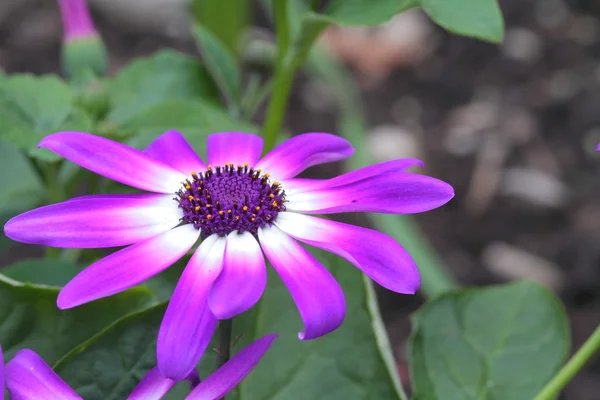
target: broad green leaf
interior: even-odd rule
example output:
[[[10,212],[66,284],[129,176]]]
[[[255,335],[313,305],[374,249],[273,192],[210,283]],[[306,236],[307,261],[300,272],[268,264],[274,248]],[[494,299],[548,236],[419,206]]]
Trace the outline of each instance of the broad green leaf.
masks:
[[[108,118],[113,122],[122,123],[143,112],[159,103],[171,99],[188,100],[197,99],[216,99],[218,95],[210,77],[200,62],[180,53],[170,50],[163,50],[148,58],[135,61],[122,70],[109,85],[109,94],[111,109]]]
[[[8,213],[27,209],[37,204],[44,199],[45,194],[44,187],[38,175],[25,155],[15,146],[0,139],[0,213]]]
[[[27,348],[34,350],[50,364],[54,363],[76,346],[82,343],[108,326],[114,321],[130,313],[148,308],[154,302],[154,298],[149,290],[142,288],[135,288],[122,293],[81,306],[65,310],[59,310],[55,302],[60,288],[22,283],[0,275],[0,340],[7,359],[11,358],[18,349]]]
[[[209,103],[198,101],[168,100],[158,104],[139,114],[122,125],[122,129],[135,131],[135,139],[131,144],[142,148],[147,146],[151,141],[162,133],[170,129],[175,129],[181,132],[190,142],[199,154],[203,155],[206,144],[206,138],[210,133],[228,131],[236,131],[257,132],[257,128],[252,124],[232,119],[225,110]]]
[[[193,29],[193,35],[204,62],[206,66],[230,106],[238,107],[241,95],[241,72],[233,54],[211,31],[199,24],[196,24]]]
[[[81,396],[87,400],[118,400],[125,399],[148,371],[156,365],[156,336],[166,308],[164,303],[151,308],[125,317],[116,322],[97,335],[80,345],[60,360],[55,367],[55,371]]]
[[[258,305],[234,321],[234,330],[241,334],[245,343],[271,333],[279,333],[279,337],[256,369],[239,386],[238,399],[302,400],[325,399],[331,400],[404,399],[386,334],[377,307],[375,295],[370,282],[359,270],[337,257],[327,253],[314,251],[336,278],[344,290],[347,306],[347,316],[342,326],[336,331],[316,340],[302,341],[297,338],[297,333],[303,329],[301,319],[287,289],[270,266],[269,281],[267,289]]]
[[[27,74],[15,74],[5,79],[0,85],[0,138],[28,152],[32,156],[48,161],[58,161],[60,157],[44,149],[37,149],[36,147],[40,140],[47,135],[62,130],[90,130],[93,123],[86,114],[74,106],[71,92],[66,83],[56,76],[35,76]]]
[[[411,372],[415,399],[422,400],[442,399],[447,400],[487,399],[494,400],[530,400],[557,371],[568,353],[570,340],[567,319],[562,305],[550,291],[536,284],[528,282],[520,282],[500,286],[476,289],[467,289],[442,295],[426,305],[413,316],[413,332],[409,344]]]
[[[418,5],[418,0],[331,0],[324,14],[328,16],[338,24],[343,26],[360,25],[377,25],[389,21],[394,15]]]
[[[462,35],[469,36],[493,42],[501,42],[504,35],[504,26],[502,14],[497,0],[420,0],[423,8],[434,21],[451,32]]]
[[[19,282],[53,286],[58,287],[62,287],[67,283],[78,273],[82,270],[82,268],[70,262],[58,259],[27,259],[16,262],[2,269],[2,274]]]

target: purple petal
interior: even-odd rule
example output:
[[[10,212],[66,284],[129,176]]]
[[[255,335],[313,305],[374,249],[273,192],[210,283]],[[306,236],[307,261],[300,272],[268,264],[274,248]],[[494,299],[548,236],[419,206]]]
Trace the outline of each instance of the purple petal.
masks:
[[[259,228],[259,238],[262,249],[288,289],[298,308],[305,326],[304,330],[298,335],[301,340],[313,339],[324,335],[336,329],[342,324],[345,314],[345,299],[341,288],[329,271],[322,266],[316,259],[294,240],[275,226]]]
[[[156,366],[150,370],[138,384],[133,391],[128,397],[128,400],[160,400],[170,389],[175,383],[175,381],[171,379],[163,377]]]
[[[208,302],[213,314],[219,319],[229,319],[246,311],[254,305],[259,300],[263,293],[267,282],[267,274],[265,262],[260,246],[252,234],[248,232],[242,233],[235,232],[228,234],[223,267],[223,270],[210,291]]]
[[[127,195],[93,195],[76,198],[68,201],[39,208],[14,217],[6,223],[4,230],[6,235],[14,240],[26,243],[69,248],[94,248],[123,246],[141,241],[166,231],[179,224],[182,213],[171,195],[157,194],[131,194]]]
[[[64,382],[44,361],[41,357],[29,349],[25,349],[18,352],[15,356],[6,366],[6,384],[12,400],[29,400],[33,399],[56,400],[60,400],[83,399],[77,393]]]
[[[238,132],[224,132],[222,133],[215,133],[208,136],[207,149],[207,156],[208,164],[215,166],[222,166],[227,164],[242,165],[248,163],[250,167],[254,166],[259,159],[262,151],[263,143],[263,139],[253,134]]]
[[[91,171],[111,179],[133,187],[154,192],[165,193],[173,193],[177,191],[187,176],[165,164],[158,161],[138,150],[114,141],[105,138],[82,132],[60,132],[48,136],[42,140],[38,146],[48,149]]]
[[[311,187],[306,192],[287,194],[286,208],[291,211],[315,213],[370,212],[406,214],[422,212],[436,208],[448,202],[454,195],[454,189],[445,182],[431,177],[399,171],[395,172],[389,172],[379,175],[373,175],[373,170],[367,171],[365,179],[360,179],[359,171],[352,172],[353,176],[349,178],[343,176],[331,179],[329,186],[325,183],[316,187]],[[335,183],[342,181],[341,185]]]
[[[154,140],[144,151],[147,155],[168,165],[189,176],[193,172],[206,171],[206,166],[182,134],[175,130],[171,130],[164,133]]]
[[[216,400],[225,396],[247,376],[262,358],[278,335],[271,334],[257,340],[247,346],[221,367],[203,381],[186,397],[186,400]]]
[[[164,317],[159,331],[157,347],[158,366],[163,376],[176,380],[181,380],[193,370],[207,347],[216,328],[217,321],[207,305],[207,297],[210,288],[222,269],[226,240],[216,235],[212,235],[203,241],[188,263],[177,285]]]
[[[387,289],[400,293],[414,294],[420,285],[419,271],[414,261],[408,252],[389,236],[373,230],[351,225],[289,212],[285,212],[278,215],[276,223],[283,231],[295,238],[310,245],[332,252],[344,258],[354,265],[375,281]]]
[[[4,377],[4,362],[2,348],[0,345],[0,400],[4,400],[4,394],[5,390],[4,385],[5,380]]]
[[[274,180],[282,180],[293,177],[311,166],[345,159],[353,154],[354,150],[348,141],[340,137],[331,134],[323,133],[306,133],[292,138],[279,145],[259,161],[256,167],[272,175]]]
[[[70,308],[126,290],[157,274],[177,261],[190,249],[199,237],[200,232],[191,225],[184,225],[118,251],[100,260],[86,268],[71,280],[60,292],[57,301],[58,307],[62,309]]]

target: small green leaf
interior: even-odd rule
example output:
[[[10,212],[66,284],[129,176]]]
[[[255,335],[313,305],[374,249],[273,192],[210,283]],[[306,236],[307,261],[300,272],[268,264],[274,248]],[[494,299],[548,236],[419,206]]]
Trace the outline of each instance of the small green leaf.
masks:
[[[170,50],[163,50],[148,58],[138,60],[130,64],[119,73],[109,85],[109,97],[112,110],[107,117],[113,122],[122,123],[143,112],[163,101],[171,99],[187,100],[198,99],[216,99],[218,95],[210,77],[203,66],[198,61],[180,53]]]
[[[327,253],[310,249],[332,273],[344,291],[347,308],[347,317],[342,326],[335,331],[319,339],[307,341],[298,340],[297,333],[303,329],[301,319],[288,291],[272,268],[269,266],[269,281],[267,289],[258,305],[234,321],[234,328],[245,343],[274,332],[279,333],[279,337],[257,367],[238,387],[238,399],[306,400],[321,399],[341,400],[394,399],[406,399],[401,388],[385,330],[378,311],[375,295],[370,282],[359,270],[337,257]],[[241,349],[245,344],[237,344]]]
[[[301,20],[300,29],[296,40],[295,41],[292,55],[299,66],[304,63],[305,59],[316,40],[320,35],[332,22],[331,18],[311,12],[309,12],[304,14]]]
[[[504,34],[504,26],[502,14],[498,4],[497,0],[420,0],[423,8],[434,21],[451,32],[462,35],[469,36],[497,43],[502,41]]]
[[[241,94],[241,72],[233,54],[213,33],[201,25],[197,23],[193,29],[193,35],[204,62],[218,86],[230,105],[236,107],[239,105]]]
[[[29,348],[35,351],[51,365],[61,358],[72,349],[95,335],[116,320],[133,312],[148,308],[153,304],[154,298],[149,290],[144,288],[134,288],[122,293],[81,306],[65,310],[59,310],[55,302],[60,288],[20,283],[0,274],[0,340],[7,359],[11,358],[18,349]]]
[[[324,14],[328,16],[338,24],[343,26],[362,25],[378,25],[388,21],[395,15],[401,12],[414,7],[418,5],[418,0],[331,0]]]
[[[125,399],[148,371],[156,365],[156,339],[158,330],[167,305],[163,303],[152,308],[124,317],[100,333],[76,348],[59,361],[55,368],[56,372],[81,396],[87,400],[118,400]]]
[[[556,372],[567,355],[570,341],[567,320],[563,307],[550,291],[536,284],[527,281],[499,286],[479,289],[467,289],[442,295],[426,305],[413,316],[413,332],[409,344],[411,372],[415,399],[442,399],[446,400],[495,399],[530,400]]]
[[[18,148],[13,145],[0,140],[0,213],[6,213],[28,209],[41,202],[44,198],[45,194],[44,187],[38,175],[27,158]]]
[[[53,286],[58,287],[62,287],[67,283],[78,273],[83,269],[70,262],[58,259],[27,259],[22,260],[2,269],[2,274],[19,282]]]
[[[92,122],[88,116],[73,105],[73,99],[70,89],[65,82],[55,76],[35,76],[27,74],[15,74],[4,80],[0,85],[0,138],[28,152],[31,156],[48,161],[60,161],[60,156],[44,149],[36,149],[37,145],[42,138],[49,134],[63,130],[79,130],[84,131],[91,128]]]

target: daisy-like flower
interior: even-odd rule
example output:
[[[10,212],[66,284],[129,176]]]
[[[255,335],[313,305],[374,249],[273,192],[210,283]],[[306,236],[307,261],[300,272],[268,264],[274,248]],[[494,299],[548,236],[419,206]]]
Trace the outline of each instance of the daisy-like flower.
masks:
[[[63,381],[41,357],[31,350],[26,349],[18,351],[15,356],[6,366],[6,384],[12,400],[79,400],[83,399],[67,383]],[[186,378],[193,389],[185,400],[216,400],[223,397],[242,381],[261,359],[278,335],[268,335],[250,344],[201,383],[195,368]],[[156,367],[148,372],[129,396],[128,400],[160,400],[177,381],[163,377]],[[4,390],[2,372],[2,359],[0,350],[0,400],[3,400]]]
[[[345,314],[344,294],[335,279],[297,240],[341,256],[386,288],[399,293],[414,293],[419,287],[419,273],[410,255],[393,239],[377,231],[306,215],[349,212],[416,213],[439,207],[454,197],[452,186],[431,177],[405,172],[408,167],[423,164],[417,159],[401,159],[371,166],[327,180],[298,179],[294,177],[309,167],[350,157],[354,150],[345,139],[326,133],[306,133],[286,141],[261,158],[263,142],[257,135],[235,132],[211,134],[208,138],[206,166],[179,132],[170,131],[158,137],[144,152],[101,137],[79,132],[61,132],[46,137],[39,145],[105,177],[155,194],[90,195],[32,210],[10,220],[4,227],[7,236],[22,242],[56,247],[95,248],[130,245],[89,266],[69,282],[59,293],[58,306],[65,309],[120,292],[138,284],[167,268],[188,252],[200,237],[202,242],[188,263],[173,294],[160,329],[157,349],[158,365],[163,375],[176,380],[184,378],[197,362],[208,345],[218,319],[228,319],[247,310],[257,302],[265,289],[267,277],[264,253],[289,290],[299,310],[304,326],[299,339],[313,339],[329,333],[341,325]]]

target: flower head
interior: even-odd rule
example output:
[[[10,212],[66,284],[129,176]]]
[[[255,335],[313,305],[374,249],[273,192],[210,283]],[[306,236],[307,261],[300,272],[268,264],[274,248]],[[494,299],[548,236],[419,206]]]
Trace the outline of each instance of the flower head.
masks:
[[[60,8],[64,32],[64,39],[68,42],[73,40],[90,38],[91,37],[97,37],[97,33],[90,15],[86,0],[57,0]]]
[[[97,248],[130,245],[89,266],[63,288],[58,299],[59,308],[69,308],[128,289],[165,269],[187,253],[199,238],[203,239],[184,271],[172,297],[159,332],[157,353],[159,369],[164,376],[177,380],[187,376],[208,345],[218,319],[228,319],[247,310],[257,302],[265,289],[267,276],[264,253],[290,291],[305,325],[299,338],[312,339],[327,334],[341,325],[345,314],[345,302],[342,290],[330,272],[294,239],[340,255],[384,287],[400,293],[414,293],[419,287],[419,273],[410,255],[390,237],[376,231],[307,215],[349,212],[414,213],[438,208],[454,196],[452,186],[434,178],[406,172],[406,168],[423,163],[412,159],[397,160],[371,166],[327,180],[299,179],[295,176],[310,166],[348,158],[353,152],[351,145],[340,137],[323,133],[306,133],[284,142],[261,159],[262,139],[255,135],[236,132],[212,134],[208,138],[208,166],[201,160],[179,132],[169,131],[159,137],[143,152],[104,138],[77,132],[60,132],[47,137],[39,144],[98,174],[154,194],[94,195],[81,197],[29,211],[10,220],[5,226],[5,234],[14,240],[57,247]]]

